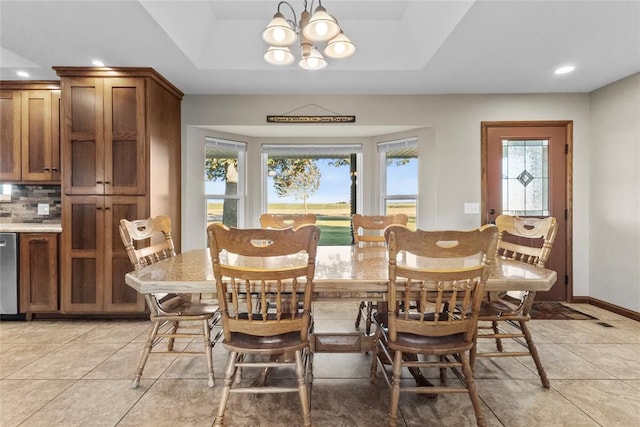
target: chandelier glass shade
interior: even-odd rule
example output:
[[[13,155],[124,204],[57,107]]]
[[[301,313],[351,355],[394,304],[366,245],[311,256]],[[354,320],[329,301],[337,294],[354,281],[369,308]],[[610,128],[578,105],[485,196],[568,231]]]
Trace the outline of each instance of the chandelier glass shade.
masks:
[[[301,57],[297,65],[306,70],[318,70],[327,67],[327,61],[317,48],[316,43],[326,43],[323,53],[326,57],[339,59],[349,57],[355,53],[356,47],[343,32],[335,18],[328,13],[319,0],[319,5],[312,14],[307,9],[308,3],[304,0],[304,7],[299,20],[296,20],[296,14],[291,4],[286,1],[279,2],[277,12],[262,33],[262,40],[270,46],[263,57],[265,61],[273,65],[284,66],[292,64],[295,60],[294,53],[289,49],[299,41]],[[283,5],[289,6],[294,20],[287,20],[280,10]],[[310,9],[313,9],[313,1]]]

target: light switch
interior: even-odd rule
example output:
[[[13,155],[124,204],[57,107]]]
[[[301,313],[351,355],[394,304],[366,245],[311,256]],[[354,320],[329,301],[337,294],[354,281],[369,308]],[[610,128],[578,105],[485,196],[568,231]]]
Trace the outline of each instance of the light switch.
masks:
[[[479,203],[464,203],[464,214],[479,214],[480,212],[480,208]]]
[[[49,204],[45,204],[39,203],[37,209],[37,214],[40,215],[49,215]]]

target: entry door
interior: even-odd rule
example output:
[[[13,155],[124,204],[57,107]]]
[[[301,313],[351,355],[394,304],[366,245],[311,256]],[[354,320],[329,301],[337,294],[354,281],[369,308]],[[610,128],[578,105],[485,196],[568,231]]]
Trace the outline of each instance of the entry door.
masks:
[[[543,217],[554,216],[558,223],[558,232],[546,267],[557,272],[558,280],[549,292],[537,292],[535,300],[548,301],[571,301],[572,296],[571,275],[571,247],[570,243],[571,217],[571,203],[570,196],[571,180],[572,122],[568,121],[555,122],[482,122],[482,223],[492,223],[500,213],[525,217]]]

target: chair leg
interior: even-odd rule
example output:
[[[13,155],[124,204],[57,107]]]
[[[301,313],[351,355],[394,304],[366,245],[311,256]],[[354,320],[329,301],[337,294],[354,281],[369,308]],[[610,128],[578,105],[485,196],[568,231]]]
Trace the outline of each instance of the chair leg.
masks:
[[[380,338],[380,332],[377,326],[374,337],[373,346],[373,352],[371,365],[370,370],[370,383],[375,383],[377,379],[378,357],[379,359],[380,349],[379,344]]]
[[[239,357],[238,352],[230,351],[228,356],[227,365],[225,371],[224,387],[220,398],[217,415],[213,425],[220,426],[224,425],[224,415],[230,394],[232,383],[233,383],[236,370],[236,362]]]
[[[207,359],[208,373],[208,386],[212,389],[215,385],[212,349],[213,344],[212,344],[211,340],[209,324],[209,319],[203,319],[203,338],[205,349],[205,354]]]
[[[482,408],[474,378],[467,354],[465,353],[461,353],[459,354],[466,385],[472,404],[475,413],[477,425],[480,427],[486,427],[486,421],[482,412]]]
[[[402,351],[395,351],[394,359],[393,364],[393,375],[391,393],[390,411],[389,416],[390,416],[389,423],[390,427],[396,427],[398,420],[398,409],[400,393],[400,387],[402,367]]]
[[[149,355],[151,351],[159,329],[161,322],[155,321],[150,331],[140,360],[133,380],[131,386],[134,389],[138,387],[145,365]]]
[[[176,333],[179,326],[179,322],[177,321],[172,321],[169,329],[168,334],[172,334]],[[175,339],[171,336],[168,340],[167,347],[167,351],[173,351]]]
[[[365,320],[365,325],[366,325],[365,329],[366,335],[370,335],[371,331],[372,320],[373,308],[373,301],[369,301],[365,304],[367,304],[366,309],[367,307],[367,316]]]
[[[525,321],[520,321],[519,323],[523,334],[525,338],[527,345],[535,364],[542,383],[544,388],[550,388],[550,383],[548,379],[540,358],[536,347],[533,341],[532,335]]]
[[[303,415],[303,425],[311,427],[310,402],[310,393],[305,378],[306,374],[302,358],[302,350],[297,350],[295,353],[295,359],[296,371],[299,395],[301,403]]]
[[[357,329],[359,328],[362,316],[362,312],[365,307],[365,301],[361,301],[359,304],[357,315],[355,323],[355,328]]]
[[[503,346],[502,341],[499,337],[494,340],[496,341],[496,345],[497,351],[502,352],[503,350]],[[498,323],[497,321],[492,321],[492,325],[493,333],[495,334],[499,334],[500,332],[499,328]]]

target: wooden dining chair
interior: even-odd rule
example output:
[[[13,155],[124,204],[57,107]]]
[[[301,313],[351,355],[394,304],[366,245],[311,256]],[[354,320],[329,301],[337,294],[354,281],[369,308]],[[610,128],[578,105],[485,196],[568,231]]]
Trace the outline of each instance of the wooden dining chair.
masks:
[[[477,357],[509,357],[528,356],[532,357],[544,388],[549,388],[550,384],[527,324],[531,318],[530,313],[535,297],[535,291],[512,291],[500,295],[489,294],[488,300],[483,303],[479,317],[480,325],[478,331],[478,339],[488,339],[495,340],[497,351],[486,351],[476,348],[471,354],[471,362],[473,367]],[[496,255],[544,268],[550,254],[557,232],[557,222],[555,217],[537,218],[528,218],[506,215],[499,215],[495,222],[498,229],[498,238]],[[525,347],[527,351],[507,351],[501,340],[511,339]],[[491,333],[483,333],[490,328]]]
[[[231,393],[276,393],[297,392],[302,406],[302,425],[311,426],[310,403],[310,383],[312,379],[312,357],[309,334],[312,327],[311,308],[316,253],[320,230],[316,225],[303,225],[297,228],[273,229],[245,229],[229,228],[219,223],[214,223],[207,228],[209,245],[218,298],[220,302],[224,335],[222,344],[229,352],[225,374],[224,387],[220,399],[215,425],[223,425],[226,407]],[[295,386],[274,386],[246,384],[238,377],[240,369],[244,372],[249,368],[269,369],[294,366],[297,380]]]
[[[263,228],[281,229],[291,227],[296,228],[302,225],[309,224],[316,224],[317,219],[316,215],[312,213],[304,214],[276,214],[262,213],[259,218],[262,229]]]
[[[355,214],[351,217],[353,241],[356,246],[364,246],[374,244],[382,245],[385,244],[384,229],[388,226],[394,224],[407,225],[409,217],[405,214],[383,215],[367,215]],[[365,331],[368,336],[371,332],[372,317],[375,306],[374,301],[360,301],[355,322],[355,328],[359,329],[361,321],[364,315],[365,321]]]
[[[475,413],[477,424],[484,427],[485,422],[468,355],[475,344],[477,320],[487,274],[487,266],[491,261],[495,248],[497,230],[493,226],[471,231],[413,231],[404,226],[392,225],[385,230],[389,257],[388,308],[384,327],[376,328],[376,342],[371,372],[371,380],[376,381],[378,366],[391,389],[390,413],[389,426],[396,426],[398,422],[398,406],[401,392],[407,392],[434,395],[445,393],[468,393]],[[402,382],[402,368],[418,370],[422,368],[439,368],[441,386],[405,386]],[[447,384],[446,368],[452,369],[464,387],[456,387]],[[391,379],[386,367],[387,363],[392,363]],[[406,261],[415,257],[416,263]]]
[[[215,387],[212,351],[217,337],[212,337],[212,330],[220,318],[217,304],[197,302],[192,302],[188,296],[175,293],[164,293],[160,294],[144,294],[152,325],[132,383],[132,388],[136,388],[139,384],[146,362],[151,354],[158,355],[191,356],[195,354],[205,354],[207,361],[209,387]],[[119,226],[121,238],[134,269],[139,270],[149,265],[176,256],[171,233],[171,221],[168,216],[160,215],[152,218],[130,221],[122,219]],[[174,345],[175,340],[182,338],[200,338],[204,345],[203,351],[177,350]],[[167,344],[166,350],[159,350],[161,342]]]

